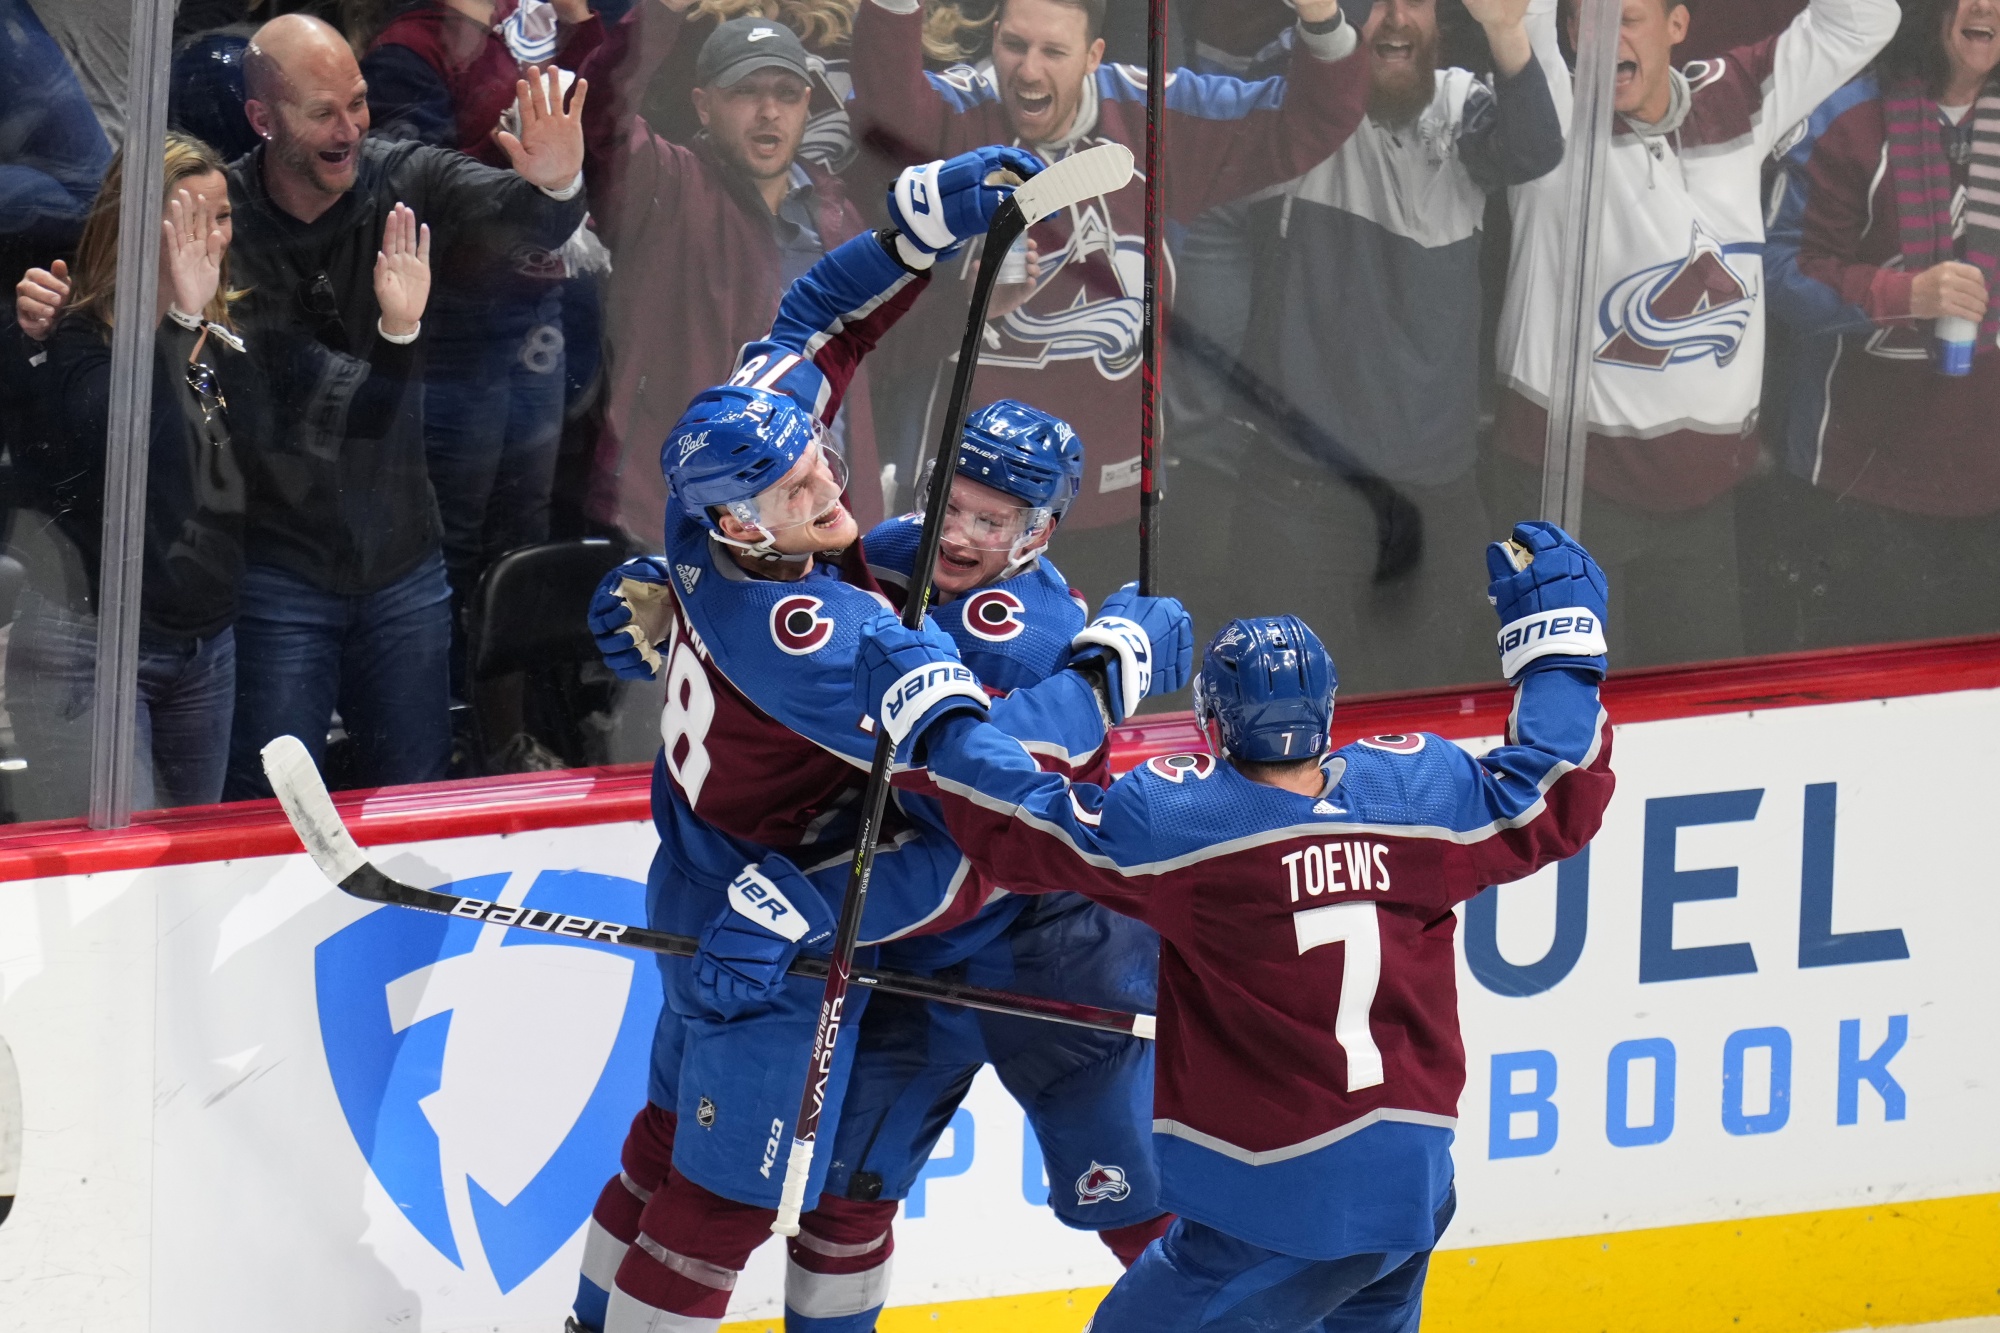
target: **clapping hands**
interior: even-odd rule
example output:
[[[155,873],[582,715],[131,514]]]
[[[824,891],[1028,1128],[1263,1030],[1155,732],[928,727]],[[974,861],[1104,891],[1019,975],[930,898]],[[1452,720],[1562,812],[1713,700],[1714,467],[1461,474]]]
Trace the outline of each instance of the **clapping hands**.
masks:
[[[25,336],[37,342],[46,340],[70,295],[71,286],[65,261],[57,258],[50,269],[30,268],[16,286],[16,311],[18,325]]]
[[[430,255],[431,234],[427,224],[419,226],[412,210],[400,201],[389,214],[373,274],[374,290],[381,313],[382,333],[399,338],[415,333],[426,305],[431,284]]]

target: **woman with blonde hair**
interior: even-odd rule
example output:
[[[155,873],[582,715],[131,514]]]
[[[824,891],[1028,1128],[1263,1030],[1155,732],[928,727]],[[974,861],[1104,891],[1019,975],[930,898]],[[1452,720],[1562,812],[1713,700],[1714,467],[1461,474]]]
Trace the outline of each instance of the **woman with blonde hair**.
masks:
[[[233,326],[228,266],[232,211],[224,165],[213,149],[191,136],[167,135],[155,327],[141,586],[135,808],[203,804],[220,800],[235,693],[234,625],[243,570],[244,481],[239,455],[268,439],[267,395]],[[20,290],[24,325],[31,288],[40,293],[38,314],[47,317],[43,443],[18,460],[24,497],[13,540],[31,556],[31,582],[7,645],[7,702],[31,781],[18,784],[25,818],[74,816],[86,805],[99,613],[99,583],[123,155],[113,162],[84,227],[73,271],[32,271]],[[414,219],[404,209],[390,226],[377,273],[419,265]]]

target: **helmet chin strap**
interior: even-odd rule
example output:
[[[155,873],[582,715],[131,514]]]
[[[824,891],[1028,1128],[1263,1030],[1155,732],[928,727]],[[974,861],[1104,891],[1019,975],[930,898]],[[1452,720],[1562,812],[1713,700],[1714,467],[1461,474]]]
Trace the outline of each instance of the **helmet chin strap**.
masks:
[[[1038,525],[1015,542],[1009,553],[1009,562],[1003,569],[995,582],[1003,581],[1016,575],[1036,561],[1046,549],[1055,527],[1053,520]]]

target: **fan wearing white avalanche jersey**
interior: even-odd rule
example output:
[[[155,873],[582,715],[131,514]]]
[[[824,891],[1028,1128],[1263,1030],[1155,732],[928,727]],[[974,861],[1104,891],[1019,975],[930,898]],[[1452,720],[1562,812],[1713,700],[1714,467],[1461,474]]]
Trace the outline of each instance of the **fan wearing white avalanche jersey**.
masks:
[[[1898,27],[1898,0],[1815,0],[1779,35],[1676,70],[1671,50],[1689,30],[1684,0],[1624,0],[1617,58],[1616,126],[1606,165],[1597,290],[1589,302],[1593,356],[1587,379],[1589,522],[1594,547],[1625,604],[1647,612],[1614,617],[1622,647],[1643,661],[1698,660],[1741,653],[1732,489],[1756,465],[1765,344],[1765,229],[1762,169],[1775,146],[1884,47]],[[1515,232],[1496,360],[1503,388],[1495,436],[1502,452],[1536,471],[1508,466],[1516,500],[1538,497],[1551,385],[1569,351],[1555,346],[1564,238],[1570,227],[1567,168],[1511,190]],[[1557,42],[1556,0],[1532,0],[1528,28],[1566,134],[1571,131],[1572,79]]]
[[[996,208],[1040,164],[1012,150],[991,148],[921,168],[934,210],[917,237],[891,204],[897,227],[840,245],[790,288],[769,337],[744,348],[732,383],[699,394],[663,446],[662,462],[674,500],[662,556],[635,559],[606,577],[589,617],[608,662],[623,676],[664,680],[663,748],[654,771],[654,813],[661,844],[648,878],[648,924],[701,938],[696,958],[660,962],[667,1001],[655,1042],[649,1097],[592,1217],[574,1321],[581,1328],[715,1330],[747,1257],[768,1234],[784,1172],[773,1145],[791,1133],[818,1007],[819,984],[785,976],[800,950],[825,947],[852,856],[854,813],[875,743],[851,700],[851,663],[860,624],[886,604],[858,556],[854,522],[843,501],[844,467],[824,435],[860,360],[921,291],[935,251],[983,231]],[[862,929],[864,943],[950,924],[978,911],[978,887],[955,846],[917,810],[885,836]],[[1145,652],[1122,621],[1126,653],[1088,643],[1073,669],[993,706],[996,720],[1025,739],[1082,753],[1096,749]],[[819,1244],[825,1218],[815,1213],[792,1246],[794,1267]],[[829,1104],[838,1107],[853,1041],[845,1039],[828,1081]],[[845,1012],[850,1023],[866,1008],[857,992]]]
[[[1477,759],[1437,735],[1376,736],[1327,755],[1336,677],[1319,639],[1294,616],[1231,622],[1209,645],[1195,687],[1198,714],[1217,753],[1156,758],[1104,790],[1044,772],[1023,747],[951,698],[897,711],[915,681],[959,669],[947,638],[876,617],[856,654],[856,693],[928,766],[958,841],[1017,891],[1073,889],[1156,927],[1162,940],[1154,1133],[1165,1205],[1181,1216],[1114,1288],[1095,1316],[1095,1333],[1185,1333],[1230,1330],[1403,1333],[1416,1327],[1428,1257],[1453,1212],[1451,1144],[1465,1068],[1456,1008],[1453,905],[1575,853],[1594,835],[1612,791],[1609,723],[1596,694],[1604,668],[1604,579],[1587,553],[1552,524],[1531,523],[1489,549],[1490,593],[1501,616],[1501,667],[1517,688],[1506,744]]]
[[[1096,1232],[1127,1264],[1164,1228],[1150,1143],[1152,1049],[1139,1039],[877,994],[864,1015],[820,1211],[841,1218],[854,1253],[827,1259],[823,1302],[806,1307],[809,1282],[799,1281],[795,1312],[818,1315],[810,1333],[865,1333],[873,1328],[888,1286],[895,1216],[980,1069],[989,1062],[1022,1107],[1045,1156],[1052,1208],[1067,1225]],[[966,423],[933,578],[937,604],[932,616],[988,692],[999,697],[1060,671],[1087,619],[1084,604],[1044,551],[1080,488],[1084,446],[1067,424],[1029,405],[1003,399],[972,414]],[[1025,897],[1002,894],[963,926],[884,944],[879,957],[884,967],[1115,1008],[1150,1011],[1156,1002],[1157,934],[1073,893]],[[893,600],[905,596],[919,545],[921,515],[911,514],[880,524],[863,540],[870,570]],[[1108,745],[1084,756],[1033,745],[1039,764],[1079,780],[1108,781]]]

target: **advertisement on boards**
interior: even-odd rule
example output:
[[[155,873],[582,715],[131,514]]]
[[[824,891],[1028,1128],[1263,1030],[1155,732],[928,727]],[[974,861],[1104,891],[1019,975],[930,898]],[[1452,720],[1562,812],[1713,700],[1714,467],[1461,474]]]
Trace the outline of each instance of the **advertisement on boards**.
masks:
[[[284,856],[0,884],[0,1032],[15,1050],[27,1112],[20,1198],[0,1234],[0,1303],[24,1319],[146,1330],[555,1329],[573,1295],[583,1225],[643,1092],[660,993],[653,958],[594,943],[373,906],[339,894],[302,856]],[[1985,1129],[2000,1119],[2000,973],[1988,960],[2000,920],[1983,834],[2000,787],[1983,758],[2000,738],[2000,698],[1980,692],[1635,724],[1617,729],[1618,792],[1599,838],[1579,857],[1461,908],[1459,986],[1469,1069],[1455,1145],[1461,1203],[1446,1251],[1979,1193],[2000,1187],[2000,1152]],[[1118,1267],[1094,1237],[1062,1228],[1041,1204],[1051,1189],[1096,1189],[1102,1181],[1049,1181],[1020,1113],[988,1074],[958,1112],[900,1219],[892,1306],[1108,1285]],[[396,878],[530,909],[638,922],[654,836],[644,822],[371,848]],[[763,1247],[738,1288],[731,1319],[775,1318],[781,1306],[782,1251]],[[1303,886],[1344,892],[1336,873]]]

